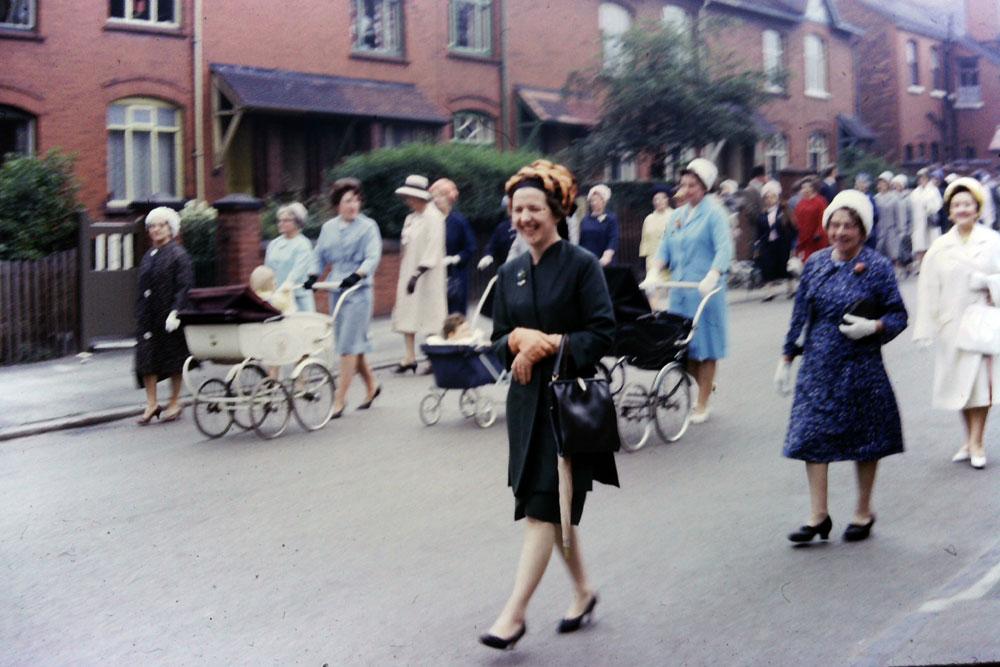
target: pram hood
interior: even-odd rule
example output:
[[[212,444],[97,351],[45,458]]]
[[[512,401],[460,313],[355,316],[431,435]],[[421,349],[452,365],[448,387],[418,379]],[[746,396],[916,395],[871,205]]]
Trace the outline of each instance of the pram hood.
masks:
[[[189,293],[190,308],[179,312],[178,315],[183,325],[246,323],[261,322],[272,318],[281,316],[281,312],[259,297],[249,286],[243,285],[191,289]]]

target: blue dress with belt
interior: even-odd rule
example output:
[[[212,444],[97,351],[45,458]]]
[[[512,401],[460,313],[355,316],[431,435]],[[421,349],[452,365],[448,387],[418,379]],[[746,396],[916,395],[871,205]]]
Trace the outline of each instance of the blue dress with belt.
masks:
[[[449,313],[466,313],[468,302],[469,264],[477,249],[476,240],[471,225],[466,217],[456,210],[452,210],[446,218],[446,234],[445,243],[447,256],[458,256],[459,260],[456,264],[449,265],[447,269],[447,304]]]
[[[789,427],[783,452],[785,457],[818,463],[850,460],[869,461],[904,451],[899,412],[893,390],[883,364],[881,347],[907,328],[907,313],[899,293],[892,262],[877,252],[865,246],[855,259],[845,262],[834,262],[830,247],[814,253],[805,264],[783,353],[792,358],[801,350],[803,357],[797,380]],[[838,330],[845,312],[863,298],[882,312],[883,332],[859,340],[849,339]]]
[[[325,281],[338,283],[356,271],[364,272],[365,276],[360,282],[361,287],[349,295],[342,306],[334,325],[336,352],[341,355],[365,354],[371,351],[369,329],[373,311],[373,301],[372,286],[374,273],[381,259],[382,241],[377,222],[360,213],[353,221],[347,222],[338,216],[324,223],[315,247],[316,273],[322,273],[326,266],[332,267]],[[330,310],[331,314],[343,290],[330,291]]]
[[[658,253],[659,258],[671,272],[671,281],[700,282],[712,268],[721,274],[719,285],[723,288],[709,300],[703,312],[688,351],[689,358],[697,361],[722,359],[728,354],[728,308],[726,300],[725,278],[733,258],[733,243],[727,214],[712,197],[706,196],[693,208],[688,204],[674,211],[667,223]],[[702,298],[698,290],[691,288],[672,288],[670,292],[668,311],[693,318]]]
[[[275,285],[279,286],[288,281],[292,284],[299,285],[303,283],[313,271],[314,260],[312,242],[306,237],[300,233],[290,239],[281,235],[269,242],[265,255],[265,264],[275,272]],[[298,312],[315,312],[315,300],[311,290],[300,288],[294,291],[296,305]]]
[[[617,219],[613,213],[609,212],[597,217],[588,214],[580,223],[580,231],[579,246],[587,250],[599,259],[605,251],[610,250],[617,252],[619,244],[619,227]]]

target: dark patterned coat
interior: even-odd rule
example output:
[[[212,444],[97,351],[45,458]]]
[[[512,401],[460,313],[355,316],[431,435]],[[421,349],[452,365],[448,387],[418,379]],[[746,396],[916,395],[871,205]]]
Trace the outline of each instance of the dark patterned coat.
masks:
[[[495,293],[493,341],[494,349],[508,369],[515,358],[508,348],[508,335],[517,326],[568,335],[571,356],[570,373],[583,377],[592,376],[597,362],[610,351],[615,329],[613,310],[604,276],[596,257],[583,249],[561,240],[547,249],[537,265],[533,265],[531,253],[525,253],[500,267]],[[507,481],[516,496],[521,497],[537,491],[554,492],[558,489],[556,447],[549,416],[550,397],[549,384],[555,360],[553,355],[533,365],[530,384],[511,383],[507,401],[507,419],[510,455]],[[618,478],[613,453],[589,456],[577,455],[572,460],[574,492],[591,490],[593,480],[618,486]]]
[[[831,248],[818,251],[806,262],[795,302],[791,323],[784,346],[785,356],[796,356],[800,334],[805,331],[803,358],[798,376],[788,432],[783,453],[787,457],[817,463],[849,460],[869,461],[903,451],[901,422],[893,390],[883,364],[881,348],[907,327],[907,313],[899,293],[892,262],[865,246],[854,260],[839,264],[833,261]],[[838,330],[844,313],[860,298],[876,303],[882,312],[883,331],[860,340],[849,339]]]
[[[171,310],[181,310],[187,306],[188,292],[194,285],[192,264],[189,256],[180,244],[173,240],[161,248],[152,248],[146,252],[139,265],[138,297],[135,310],[137,344],[135,358],[135,371],[138,384],[142,387],[142,377],[156,374],[158,381],[180,372],[189,353],[181,328],[169,334],[165,329],[165,322]]]

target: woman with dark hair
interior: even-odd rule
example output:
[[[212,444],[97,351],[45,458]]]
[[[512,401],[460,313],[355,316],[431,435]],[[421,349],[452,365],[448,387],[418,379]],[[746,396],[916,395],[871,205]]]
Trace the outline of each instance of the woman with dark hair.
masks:
[[[515,520],[525,518],[524,539],[513,590],[498,618],[479,641],[492,648],[511,648],[524,635],[526,608],[545,571],[553,549],[558,546],[573,581],[574,593],[566,614],[556,629],[562,633],[578,630],[590,617],[598,600],[584,570],[576,528],[570,530],[570,544],[564,544],[560,528],[559,477],[572,476],[571,522],[575,527],[581,519],[585,498],[594,481],[619,485],[613,453],[560,457],[550,418],[551,401],[550,386],[556,352],[565,337],[572,376],[590,377],[598,360],[609,351],[614,333],[614,316],[605,278],[595,255],[560,238],[559,225],[572,210],[577,189],[576,180],[566,167],[540,159],[518,171],[507,183],[506,190],[511,199],[512,222],[530,250],[503,265],[498,272],[494,310],[493,348],[513,374],[507,404],[509,451],[508,481],[515,498]]]
[[[822,223],[833,246],[814,253],[805,264],[789,329],[775,376],[775,386],[782,395],[791,392],[791,365],[796,355],[803,355],[783,455],[805,462],[812,511],[808,522],[787,537],[794,543],[810,542],[816,534],[827,540],[833,524],[826,505],[829,462],[856,461],[859,494],[854,515],[843,536],[847,542],[867,539],[875,520],[871,500],[879,458],[904,451],[898,406],[882,361],[881,348],[905,329],[908,320],[890,260],[863,244],[873,225],[873,207],[867,195],[854,189],[840,192],[823,213]]]
[[[330,292],[330,305],[331,313],[342,292],[360,283],[360,288],[351,293],[344,302],[334,324],[336,352],[341,356],[339,379],[335,394],[333,418],[339,418],[345,409],[347,391],[356,372],[360,374],[366,386],[366,398],[357,409],[368,409],[381,390],[365,357],[371,350],[369,331],[373,310],[372,278],[381,258],[382,242],[377,222],[361,213],[362,193],[360,180],[342,177],[333,183],[330,198],[331,204],[338,215],[324,223],[315,248],[316,267],[321,275],[330,266],[326,282],[339,282],[339,288]]]
[[[965,177],[954,180],[945,191],[943,208],[954,225],[949,231],[933,241],[923,260],[918,282],[918,303],[914,339],[919,343],[927,345],[937,339],[933,393],[933,404],[936,408],[961,411],[966,439],[952,460],[956,462],[969,461],[973,468],[982,469],[986,464],[984,433],[990,406],[1000,404],[1000,358],[972,349],[963,342],[962,322],[967,309],[984,305],[1000,306],[1000,234],[977,222],[988,194],[975,179]]]
[[[299,202],[293,202],[278,208],[276,215],[277,224],[280,235],[268,243],[265,255],[265,265],[274,271],[274,279],[277,286],[287,285],[295,287],[294,294],[296,310],[300,312],[315,312],[315,301],[313,293],[302,286],[314,270],[313,244],[301,232],[308,218],[307,208]]]

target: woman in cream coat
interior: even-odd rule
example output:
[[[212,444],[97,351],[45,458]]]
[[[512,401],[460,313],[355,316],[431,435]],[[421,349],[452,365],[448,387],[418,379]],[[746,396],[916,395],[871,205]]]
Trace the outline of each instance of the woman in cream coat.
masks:
[[[909,197],[911,226],[911,235],[913,259],[918,269],[925,253],[929,247],[939,236],[940,232],[935,223],[936,214],[942,209],[942,199],[937,186],[930,178],[925,168],[917,172],[917,187],[913,189]]]
[[[932,339],[937,339],[933,403],[936,408],[962,411],[966,439],[952,461],[969,461],[974,468],[982,469],[986,462],[983,434],[990,406],[1000,404],[1000,358],[960,349],[957,344],[959,326],[965,310],[970,304],[1000,301],[1000,235],[977,222],[986,194],[976,179],[960,178],[949,185],[944,196],[944,207],[955,227],[935,241],[925,255],[918,283],[918,303],[914,339],[920,344],[929,344]]]

